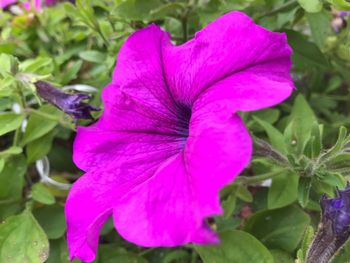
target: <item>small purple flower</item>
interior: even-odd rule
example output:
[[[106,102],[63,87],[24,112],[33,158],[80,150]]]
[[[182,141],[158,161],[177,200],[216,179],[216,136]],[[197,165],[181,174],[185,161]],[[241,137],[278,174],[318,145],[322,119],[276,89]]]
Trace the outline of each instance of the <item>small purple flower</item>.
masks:
[[[72,117],[75,121],[78,119],[94,119],[91,115],[91,111],[98,111],[101,110],[82,101],[89,99],[91,97],[89,95],[80,93],[76,94],[69,94],[65,93],[60,90],[55,88],[48,83],[43,81],[37,81],[35,84],[38,95],[43,99],[48,102],[60,109]]]
[[[90,262],[95,258],[100,230],[103,224],[112,215],[115,227],[126,240],[145,247],[162,246],[175,246],[188,243],[207,244],[219,242],[217,235],[206,225],[206,218],[222,213],[219,197],[219,190],[234,179],[249,163],[252,153],[252,139],[237,112],[262,109],[280,103],[290,95],[293,89],[290,73],[292,49],[288,46],[285,34],[271,32],[255,24],[248,16],[240,12],[230,12],[213,22],[197,33],[193,39],[179,46],[172,45],[169,34],[153,24],[132,34],[121,48],[111,83],[103,91],[104,112],[96,123],[88,127],[78,127],[77,134],[74,144],[74,163],[86,172],[72,187],[66,203],[67,234],[70,257]]]
[[[308,263],[327,263],[332,257],[343,245],[350,237],[350,186],[349,183],[343,191],[338,191],[338,197],[332,198],[322,197],[320,202],[322,212],[320,225],[316,236],[308,252]]]

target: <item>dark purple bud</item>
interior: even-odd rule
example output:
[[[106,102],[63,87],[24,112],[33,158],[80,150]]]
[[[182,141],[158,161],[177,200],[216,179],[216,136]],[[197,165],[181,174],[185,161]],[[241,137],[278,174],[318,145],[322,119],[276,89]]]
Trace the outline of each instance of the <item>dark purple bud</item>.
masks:
[[[74,94],[69,94],[62,91],[54,87],[48,83],[43,81],[37,81],[35,84],[37,91],[38,95],[44,100],[55,106],[69,115],[76,121],[78,119],[94,119],[91,115],[91,111],[99,111],[100,109],[82,101],[89,99],[90,97],[89,95],[80,93]]]
[[[310,247],[308,252],[307,261],[309,263],[327,263],[344,244],[350,238],[350,186],[348,183],[344,190],[338,190],[338,197],[332,198],[327,198],[326,196],[322,196],[320,203],[322,212],[320,225],[317,234]]]

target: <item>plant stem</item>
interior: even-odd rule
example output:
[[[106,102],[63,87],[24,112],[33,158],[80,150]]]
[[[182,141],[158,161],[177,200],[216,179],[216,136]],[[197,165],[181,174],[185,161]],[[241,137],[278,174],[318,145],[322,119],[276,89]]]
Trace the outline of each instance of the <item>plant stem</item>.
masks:
[[[19,99],[18,103],[20,107],[20,113],[22,114],[24,113],[24,109],[26,105],[25,98],[20,86],[18,85],[21,85],[17,83],[16,86],[17,96],[18,94]],[[15,130],[15,132],[12,146],[17,146],[19,145],[19,141],[21,130],[21,126]]]
[[[138,254],[139,256],[143,256],[149,253],[154,251],[156,248],[149,248],[151,249],[147,249],[143,251]]]
[[[196,263],[197,261],[197,254],[195,250],[193,248],[191,255],[191,263]]]
[[[260,182],[271,178],[280,174],[284,171],[284,169],[281,169],[267,173],[255,176],[239,176],[235,181],[235,183],[248,184],[255,184]]]
[[[183,36],[183,42],[186,42],[188,38],[187,25],[187,14],[182,18],[181,23],[182,21]]]
[[[15,131],[13,142],[12,146],[13,144],[13,146],[17,146],[19,145],[19,141],[20,131],[21,128],[17,128]]]

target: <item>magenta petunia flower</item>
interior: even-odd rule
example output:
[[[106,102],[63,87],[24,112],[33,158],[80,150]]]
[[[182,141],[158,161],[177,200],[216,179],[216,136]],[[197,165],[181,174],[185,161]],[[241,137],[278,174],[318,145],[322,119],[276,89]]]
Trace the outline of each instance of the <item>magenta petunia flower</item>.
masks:
[[[205,218],[223,213],[219,200],[219,191],[226,184],[231,182],[249,163],[252,152],[252,141],[249,134],[237,112],[256,110],[278,104],[291,94],[293,85],[290,75],[292,49],[288,46],[285,34],[271,32],[257,25],[243,13],[231,12],[214,21],[197,33],[193,39],[180,46],[173,45],[168,34],[155,25],[151,25],[131,35],[120,50],[112,81],[102,92],[104,111],[101,117],[93,126],[79,127],[74,145],[74,160],[77,166],[86,172],[73,186],[68,197],[65,210],[67,221],[68,240],[70,257],[90,261],[94,260],[98,242],[99,232],[103,223],[112,215],[116,230],[127,240],[141,246],[175,246],[188,243],[207,244],[218,242],[218,236],[206,225]]]

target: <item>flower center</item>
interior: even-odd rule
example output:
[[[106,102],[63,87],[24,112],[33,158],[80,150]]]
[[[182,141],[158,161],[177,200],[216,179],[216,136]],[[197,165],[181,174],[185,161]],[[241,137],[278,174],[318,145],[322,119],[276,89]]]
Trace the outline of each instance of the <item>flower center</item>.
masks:
[[[189,125],[192,114],[192,110],[190,106],[183,104],[178,104],[178,112],[179,128],[181,136],[183,136],[186,140],[189,134]]]

